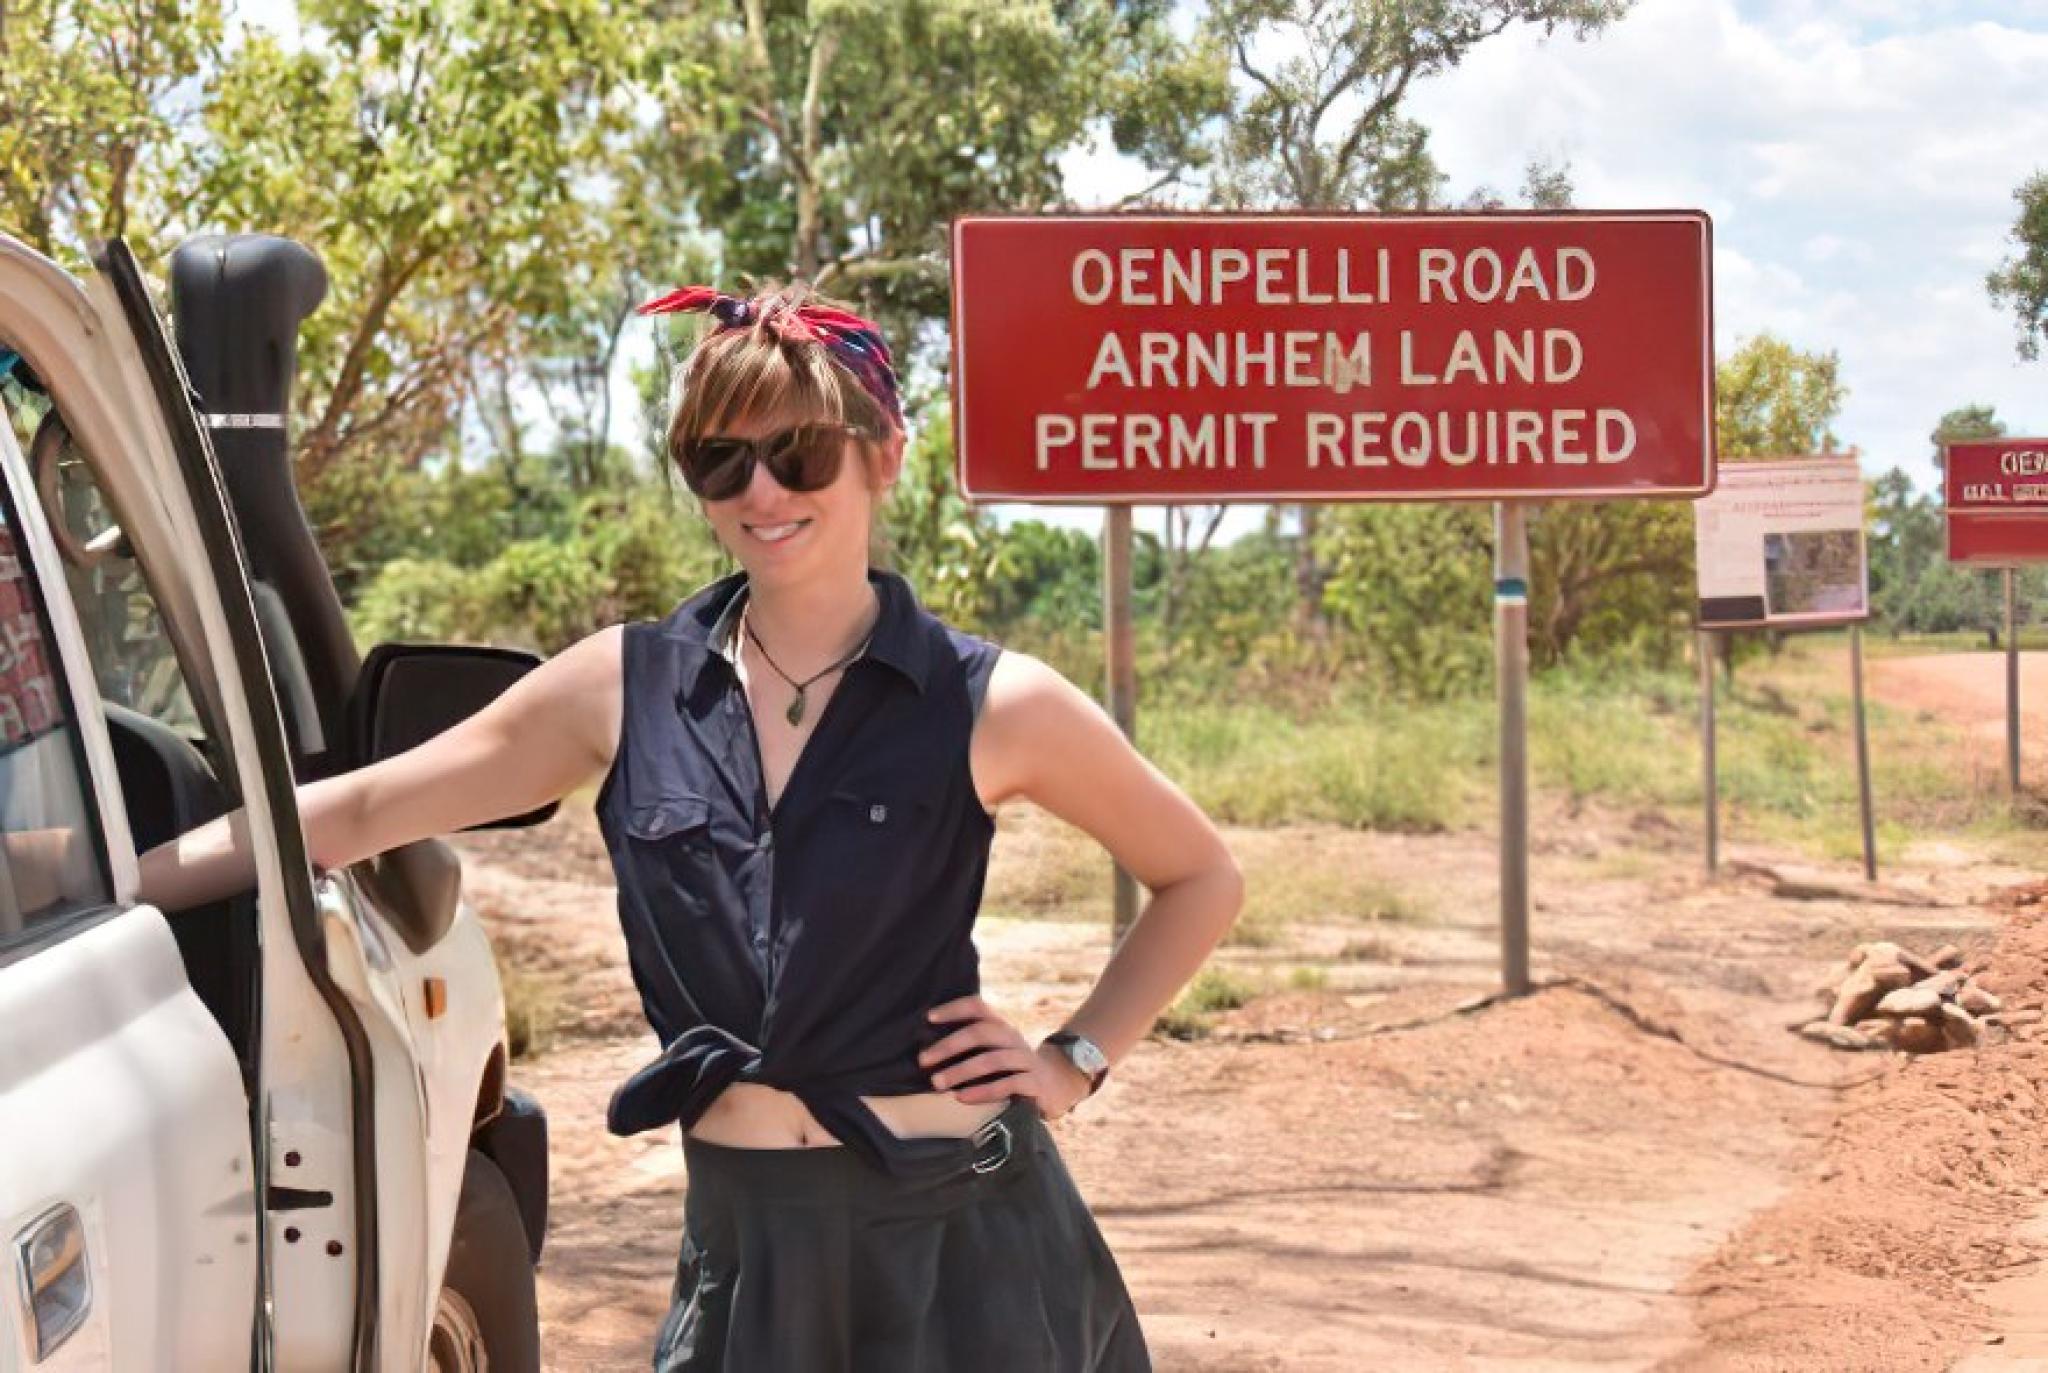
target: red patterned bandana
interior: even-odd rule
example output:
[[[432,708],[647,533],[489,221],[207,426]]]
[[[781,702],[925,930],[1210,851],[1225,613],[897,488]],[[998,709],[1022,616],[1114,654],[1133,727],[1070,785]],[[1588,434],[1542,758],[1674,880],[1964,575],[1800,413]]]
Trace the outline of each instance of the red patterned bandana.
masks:
[[[890,350],[873,323],[844,310],[809,304],[789,308],[771,301],[763,310],[753,301],[731,296],[701,285],[678,289],[640,306],[637,313],[647,315],[686,312],[709,313],[717,322],[717,331],[748,327],[762,321],[784,339],[818,343],[858,381],[900,428],[905,424]]]

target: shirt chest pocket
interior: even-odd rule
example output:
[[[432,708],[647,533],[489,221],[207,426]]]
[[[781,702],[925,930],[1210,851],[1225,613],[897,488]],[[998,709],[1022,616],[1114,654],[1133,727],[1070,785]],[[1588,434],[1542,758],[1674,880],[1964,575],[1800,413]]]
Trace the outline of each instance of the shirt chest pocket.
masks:
[[[713,908],[725,880],[712,828],[709,798],[698,795],[673,795],[638,804],[629,809],[623,825],[630,869],[646,894],[675,901],[687,910],[707,911]]]
[[[883,898],[943,858],[935,848],[940,807],[935,797],[907,790],[901,783],[891,781],[874,784],[851,782],[835,786],[821,806],[812,846],[818,872],[838,891],[865,903]]]

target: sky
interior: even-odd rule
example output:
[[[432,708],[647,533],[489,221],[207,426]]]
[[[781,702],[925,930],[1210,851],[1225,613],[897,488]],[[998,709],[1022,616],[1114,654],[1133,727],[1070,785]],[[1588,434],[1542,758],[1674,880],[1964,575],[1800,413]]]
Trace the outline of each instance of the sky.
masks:
[[[1968,403],[1991,403],[2015,434],[2048,434],[2048,362],[2021,363],[2012,320],[1986,297],[1984,275],[2013,251],[2014,188],[2048,162],[2048,0],[1969,4],[1927,0],[1779,0],[1640,0],[1631,15],[1590,41],[1513,30],[1476,48],[1458,68],[1413,87],[1407,112],[1426,125],[1452,201],[1483,185],[1512,196],[1531,157],[1568,162],[1577,204],[1587,208],[1704,208],[1713,219],[1716,346],[1724,355],[1756,332],[1771,331],[1803,349],[1837,351],[1848,394],[1836,431],[1872,476],[1899,465],[1930,491],[1936,479],[1928,436],[1943,412]],[[1067,159],[1068,186],[1082,203],[1103,203],[1144,182],[1138,169],[1097,148]],[[1250,509],[1233,513],[1227,532],[1257,523]],[[1063,523],[1099,523],[1074,511]]]

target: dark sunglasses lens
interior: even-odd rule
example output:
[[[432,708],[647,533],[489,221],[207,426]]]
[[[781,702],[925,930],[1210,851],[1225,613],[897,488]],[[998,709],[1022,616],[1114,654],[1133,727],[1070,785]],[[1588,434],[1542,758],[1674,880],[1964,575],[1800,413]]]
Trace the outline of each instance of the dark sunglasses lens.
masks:
[[[820,490],[830,485],[838,475],[846,443],[846,431],[835,426],[805,425],[786,431],[772,440],[765,460],[771,473],[780,484],[791,491],[806,492]]]
[[[744,490],[751,474],[752,444],[744,440],[714,437],[693,440],[684,446],[682,469],[686,484],[700,498],[715,500],[729,499]]]

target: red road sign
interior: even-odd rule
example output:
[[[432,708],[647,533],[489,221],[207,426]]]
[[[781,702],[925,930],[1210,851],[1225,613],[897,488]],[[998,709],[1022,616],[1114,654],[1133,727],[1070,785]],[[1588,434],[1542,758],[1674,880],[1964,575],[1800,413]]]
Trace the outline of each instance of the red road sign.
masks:
[[[1559,214],[964,217],[953,223],[954,426],[961,487],[971,499],[1085,503],[1699,496],[1714,482],[1710,222],[1700,211]]]
[[[1950,561],[1998,566],[2048,561],[2048,438],[2005,438],[1945,444],[1944,483]]]

